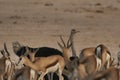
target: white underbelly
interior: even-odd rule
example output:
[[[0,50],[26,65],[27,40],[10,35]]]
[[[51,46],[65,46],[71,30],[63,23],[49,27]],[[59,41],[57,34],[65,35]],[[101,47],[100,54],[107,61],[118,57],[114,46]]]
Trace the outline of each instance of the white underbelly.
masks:
[[[59,63],[57,63],[57,64],[46,69],[48,70],[45,71],[50,72],[56,72],[57,71],[59,67]]]

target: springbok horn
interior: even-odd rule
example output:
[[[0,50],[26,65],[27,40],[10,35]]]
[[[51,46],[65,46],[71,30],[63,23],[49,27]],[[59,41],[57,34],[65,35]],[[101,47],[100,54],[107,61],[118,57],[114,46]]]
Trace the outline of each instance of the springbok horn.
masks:
[[[6,43],[4,43],[4,48],[7,54],[7,56],[10,56],[10,54],[7,49]]]
[[[65,44],[65,43],[61,35],[60,34],[60,38],[65,48],[66,47],[67,47]]]

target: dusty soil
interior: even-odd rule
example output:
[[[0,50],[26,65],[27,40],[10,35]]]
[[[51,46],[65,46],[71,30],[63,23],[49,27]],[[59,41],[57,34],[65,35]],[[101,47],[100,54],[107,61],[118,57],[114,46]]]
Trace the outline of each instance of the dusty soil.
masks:
[[[114,58],[115,56],[116,58],[116,54],[120,49],[118,46],[120,45],[120,39],[119,35],[120,29],[120,5],[119,1],[115,0],[0,0],[0,49],[3,49],[3,43],[6,42],[7,44],[8,49],[11,54],[11,58],[16,61],[17,57],[13,52],[12,46],[12,42],[17,41],[18,41],[23,45],[27,45],[33,47],[39,47],[46,46],[56,48],[60,50],[61,50],[57,44],[58,40],[60,42],[59,35],[63,35],[66,41],[68,39],[71,29],[76,29],[80,31],[80,33],[76,34],[74,41],[75,45],[75,48],[78,55],[83,48],[90,47],[95,47],[100,44],[103,44],[107,46],[111,52]]]

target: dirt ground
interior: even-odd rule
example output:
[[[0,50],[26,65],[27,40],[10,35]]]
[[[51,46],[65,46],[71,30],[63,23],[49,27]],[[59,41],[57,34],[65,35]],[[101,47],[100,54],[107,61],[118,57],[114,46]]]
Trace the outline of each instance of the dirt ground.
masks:
[[[63,36],[66,42],[68,38],[71,30],[71,29],[75,29],[80,31],[80,33],[76,34],[74,39],[75,47],[78,56],[83,47],[84,48],[91,47],[95,47],[100,44],[103,44],[107,46],[114,57],[116,57],[116,54],[120,49],[118,46],[120,45],[120,33],[119,35],[120,29],[120,2],[117,0],[0,0],[0,49],[3,49],[3,43],[6,42],[8,49],[12,56],[10,57],[14,60],[17,61],[17,57],[13,52],[12,46],[12,42],[17,41],[18,41],[23,45],[27,45],[33,47],[41,47],[46,46],[56,48],[60,50],[61,50],[56,42],[60,42],[59,35],[63,35]]]

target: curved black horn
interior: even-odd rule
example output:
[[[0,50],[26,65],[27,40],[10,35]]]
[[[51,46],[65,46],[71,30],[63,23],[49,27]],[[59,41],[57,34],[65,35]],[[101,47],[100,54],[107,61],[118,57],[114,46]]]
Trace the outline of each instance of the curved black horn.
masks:
[[[10,56],[10,54],[7,49],[6,43],[4,43],[4,48],[7,54],[7,56]]]
[[[67,47],[65,44],[65,43],[61,35],[60,34],[60,38],[65,48],[66,47]]]

